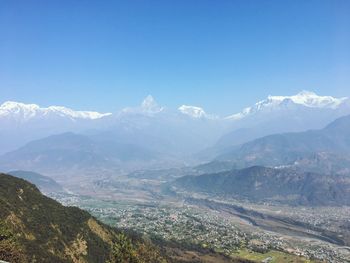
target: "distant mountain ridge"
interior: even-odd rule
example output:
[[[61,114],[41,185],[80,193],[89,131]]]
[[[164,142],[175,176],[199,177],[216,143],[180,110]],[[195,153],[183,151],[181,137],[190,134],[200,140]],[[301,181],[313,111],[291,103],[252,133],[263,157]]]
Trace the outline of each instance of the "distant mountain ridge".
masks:
[[[228,119],[238,120],[263,111],[271,111],[277,108],[286,108],[291,107],[294,105],[298,105],[311,108],[325,108],[336,109],[340,107],[349,102],[349,97],[336,98],[331,96],[320,96],[313,92],[307,91],[304,90],[295,95],[289,96],[268,96],[267,99],[258,102],[254,105],[250,107],[245,108],[242,112],[226,117]]]
[[[236,146],[264,136],[278,133],[299,132],[311,129],[321,129],[329,123],[340,117],[350,114],[350,99],[346,97],[341,98],[337,98],[329,96],[320,96],[312,92],[303,91],[295,95],[289,96],[271,96],[245,109],[239,113],[232,115],[226,118],[230,123],[229,131],[222,135],[215,144],[199,153],[198,158],[209,161],[221,153],[230,149],[230,147]]]
[[[267,99],[259,101],[253,106],[245,108],[240,112],[221,118],[232,120],[239,120],[264,111],[272,111],[278,109],[285,109],[293,105],[297,105],[312,108],[337,109],[346,105],[349,106],[350,100],[348,97],[337,98],[330,96],[320,96],[313,92],[307,91],[302,91],[297,94],[290,96],[268,96]],[[72,119],[89,119],[93,120],[103,118],[113,114],[111,113],[102,113],[94,111],[78,111],[62,106],[57,106],[41,107],[36,104],[28,104],[12,101],[7,101],[0,105],[0,120],[4,118],[12,118],[22,122],[35,118],[46,117],[52,117],[56,115],[58,117],[66,117]],[[153,113],[154,114],[167,110],[165,107],[159,106],[152,96],[148,95],[143,101],[140,107],[129,107],[122,109],[120,113]],[[206,113],[203,108],[191,105],[180,105],[177,112],[196,118],[209,117],[212,115]],[[118,115],[119,113],[114,113],[113,115]]]
[[[142,164],[146,165],[151,163],[153,159],[157,158],[158,153],[147,150],[136,145],[121,143],[111,140],[98,140],[85,135],[70,133],[57,134],[40,140],[34,141],[24,146],[13,152],[8,153],[0,157],[0,167],[3,171],[18,170],[26,170],[40,172],[44,174],[51,175],[55,172],[55,175],[61,175],[73,173],[78,173],[83,177],[83,172],[92,173],[98,168],[100,172],[102,171],[126,169],[128,164],[132,165],[136,167]]]
[[[276,134],[263,137],[238,146],[228,148],[215,159],[230,162],[238,167],[246,167],[254,165],[275,166],[286,166],[286,165],[304,168],[312,167],[318,159],[314,157],[323,158],[323,164],[327,164],[328,168],[320,163],[319,168],[325,172],[330,173],[346,173],[350,171],[350,141],[349,137],[350,131],[350,115],[340,118],[334,121],[321,130],[310,130],[305,132]]]
[[[12,101],[8,101],[0,105],[0,118],[12,118],[20,122],[27,121],[34,118],[41,118],[58,117],[74,119],[90,119],[92,120],[102,118],[111,115],[111,113],[102,113],[91,111],[75,111],[69,108],[64,107],[60,106],[52,106],[45,108],[40,107],[39,105],[33,104],[26,104]]]
[[[190,113],[184,113],[179,110],[171,110],[158,104],[152,96],[147,96],[142,102],[140,106],[134,107],[127,107],[116,113],[102,113],[90,111],[76,111],[64,107],[54,106],[43,108],[35,104],[26,104],[14,102],[6,102],[0,106],[0,135],[1,139],[2,153],[14,150],[31,141],[40,139],[44,137],[67,132],[81,133],[85,134],[114,133],[114,136],[121,136],[121,138],[113,138],[129,142],[136,141],[143,143],[153,136],[161,140],[165,140],[174,147],[164,147],[175,153],[180,152],[184,153],[190,150],[194,152],[213,143],[222,133],[224,124],[218,124],[218,120],[212,120],[209,118],[196,118]]]
[[[350,205],[350,179],[346,176],[325,175],[313,173],[297,171],[293,169],[278,169],[255,166],[239,170],[234,170],[210,174],[205,174],[197,176],[185,176],[180,178],[169,184],[173,191],[184,191],[198,193],[205,193],[212,196],[236,198],[241,199],[248,199],[257,202],[277,202],[291,204],[297,204],[317,206],[320,205]]]
[[[116,113],[102,113],[91,111],[75,111],[68,108],[55,106],[42,108],[37,105],[12,102],[8,102],[0,106],[0,133],[2,153],[16,150],[29,142],[53,135],[70,132],[97,137],[107,136],[112,140],[168,155],[175,156],[180,162],[184,160],[194,162],[210,161],[215,156],[227,148],[264,136],[275,133],[301,131],[307,129],[316,129],[337,118],[350,113],[350,100],[346,98],[336,98],[329,96],[319,96],[314,93],[304,91],[292,96],[271,96],[242,111],[229,117],[219,117],[206,112],[203,108],[197,106],[183,105],[173,110],[158,104],[152,96],[147,96],[139,106],[126,108]]]

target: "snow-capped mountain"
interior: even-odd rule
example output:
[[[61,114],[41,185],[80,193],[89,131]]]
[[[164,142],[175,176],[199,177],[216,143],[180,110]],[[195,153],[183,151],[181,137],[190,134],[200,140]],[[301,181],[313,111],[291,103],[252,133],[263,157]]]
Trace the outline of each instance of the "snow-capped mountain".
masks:
[[[252,106],[244,109],[240,112],[225,118],[231,125],[230,131],[219,139],[214,149],[219,152],[229,147],[241,144],[260,137],[276,133],[293,132],[299,132],[311,129],[320,129],[332,121],[340,117],[350,114],[350,99],[346,97],[338,98],[330,96],[320,96],[312,92],[307,91],[303,91],[295,95],[289,96],[269,96],[264,100],[258,102]]]
[[[336,110],[344,104],[349,102],[349,98],[345,97],[340,98],[336,98],[331,96],[320,96],[313,92],[307,91],[303,91],[295,95],[289,96],[270,96],[266,99],[258,102],[254,105],[250,107],[245,108],[240,112],[236,114],[226,117],[228,119],[235,120],[239,120],[244,118],[250,115],[259,113],[260,112],[268,112],[275,111],[283,109],[284,110],[297,106],[303,107],[325,109],[331,109]]]
[[[162,153],[167,152],[175,156],[192,154],[209,146],[215,142],[219,136],[223,134],[224,127],[221,120],[217,120],[208,115],[201,109],[197,107],[188,106],[186,110],[190,108],[196,110],[186,112],[176,109],[172,109],[159,105],[152,96],[148,95],[139,106],[125,108],[111,117],[104,137],[115,138],[126,143],[136,143],[141,146]]]
[[[147,96],[139,106],[125,108],[115,113],[101,113],[93,111],[77,111],[64,107],[55,106],[41,107],[35,104],[27,104],[16,102],[5,102],[0,107],[0,153],[13,150],[33,140],[60,133],[69,132],[88,134],[102,139],[107,138],[118,141],[118,143],[129,143],[158,152],[167,152],[182,154],[190,154],[215,144],[225,147],[240,144],[259,137],[274,133],[302,131],[309,129],[319,129],[337,118],[350,113],[350,98],[336,98],[329,96],[320,96],[314,93],[304,91],[292,96],[271,96],[240,112],[225,118],[212,115],[205,112],[203,108],[196,106],[183,105],[176,109],[172,109],[159,105],[151,95]]]
[[[212,118],[212,116],[209,116],[203,109],[203,108],[195,106],[183,105],[178,108],[178,109],[181,113],[189,116],[193,118]]]
[[[106,139],[120,143],[134,144],[154,151],[163,153],[167,151],[173,155],[192,153],[209,146],[223,133],[220,126],[199,108],[186,114],[178,110],[173,110],[159,105],[150,94],[143,100],[139,106],[125,108],[113,114],[88,111],[75,111],[69,108],[54,106],[44,108],[34,104],[27,104],[15,102],[7,102],[0,106],[0,138],[0,152],[5,152],[13,150],[33,140],[60,133],[71,132],[88,134],[99,140]]]
[[[0,118],[11,118],[15,120],[23,122],[28,121],[32,119],[39,118],[57,117],[68,118],[72,120],[77,119],[84,119],[93,120],[108,116],[112,113],[101,113],[93,111],[75,111],[69,108],[64,107],[60,106],[52,106],[45,108],[39,106],[35,104],[26,104],[12,101],[8,101],[0,105]]]
[[[103,119],[111,115],[111,113],[101,113],[93,111],[76,111],[65,107],[59,106],[41,107],[35,104],[27,104],[11,101],[7,101],[0,106],[0,152],[4,152],[15,149],[30,141],[51,135],[70,131],[79,132],[88,129],[94,128]]]
[[[122,111],[118,114],[139,114],[150,115],[150,116],[161,112],[165,110],[165,108],[158,105],[158,104],[153,97],[154,96],[148,95],[142,102],[140,106],[134,107],[127,107],[121,110]]]

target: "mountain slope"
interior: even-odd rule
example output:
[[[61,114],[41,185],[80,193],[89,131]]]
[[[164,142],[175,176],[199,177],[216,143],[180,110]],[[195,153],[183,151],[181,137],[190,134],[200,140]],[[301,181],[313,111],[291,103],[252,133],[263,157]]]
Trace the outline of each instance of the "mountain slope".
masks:
[[[23,263],[28,262],[82,262],[104,263],[108,261],[117,262],[115,257],[124,258],[124,262],[159,262],[163,262],[155,248],[140,241],[134,240],[102,224],[86,212],[74,207],[65,207],[53,200],[42,195],[35,186],[23,180],[4,174],[0,174],[0,260]]]
[[[65,192],[61,185],[60,185],[55,181],[53,179],[34,172],[28,171],[22,171],[18,170],[16,171],[12,171],[7,173],[18,178],[24,179],[25,180],[33,184],[39,188],[41,192],[46,193],[53,193],[51,192],[60,193]]]
[[[139,106],[125,108],[115,114],[86,111],[75,111],[64,107],[52,106],[43,108],[35,104],[27,104],[15,102],[7,102],[0,106],[0,123],[1,153],[12,151],[32,141],[56,134],[71,132],[92,135],[96,137],[102,137],[106,135],[116,142],[136,145],[142,148],[159,151],[168,155],[187,155],[208,147],[216,141],[218,137],[222,135],[226,121],[210,118],[206,113],[199,118],[193,116],[192,111],[185,113],[179,110],[171,110],[165,107],[159,106],[152,96],[147,96]],[[194,110],[193,106],[188,107]]]
[[[245,109],[241,112],[227,117],[231,122],[231,131],[222,136],[212,148],[205,151],[202,155],[212,157],[230,147],[239,145],[255,139],[275,133],[298,132],[304,131],[310,129],[321,129],[332,121],[340,117],[350,114],[350,98],[336,98],[329,96],[320,96],[311,92],[304,91],[292,96],[270,96],[266,99],[259,102],[252,106]]]
[[[230,161],[238,167],[245,167],[253,165],[275,166],[288,165],[299,166],[303,168],[314,167],[319,166],[319,171],[328,172],[337,172],[346,173],[350,168],[350,140],[348,135],[350,134],[350,115],[340,118],[331,123],[321,130],[312,130],[304,132],[294,133],[285,133],[272,135],[260,138],[244,144],[238,147],[228,148],[216,158],[220,160]]]
[[[350,113],[350,98],[336,98],[329,96],[320,96],[310,92],[302,92],[292,96],[271,96],[240,112],[225,118],[206,113],[201,107],[183,105],[174,110],[158,105],[152,96],[147,96],[140,106],[125,108],[113,114],[90,111],[77,111],[64,107],[59,106],[41,107],[35,104],[27,104],[15,102],[7,102],[0,106],[0,132],[1,154],[15,150],[32,141],[56,134],[71,132],[94,136],[96,138],[103,138],[107,136],[111,140],[119,143],[130,144],[169,156],[180,162],[211,160],[218,153],[231,146],[240,144],[269,134],[285,132],[296,132],[307,129],[319,129],[329,122],[339,117]],[[201,151],[205,153],[198,155],[194,155]]]
[[[76,111],[65,107],[59,106],[41,107],[35,104],[27,104],[9,101],[0,105],[0,135],[2,139],[1,146],[1,153],[16,149],[28,142],[34,140],[51,135],[70,131],[75,132],[81,131],[102,125],[111,114],[109,113],[102,113],[91,111]]]
[[[50,175],[54,172],[57,174],[67,172],[70,170],[81,171],[81,172],[93,169],[120,169],[121,163],[126,166],[128,163],[132,163],[136,166],[139,163],[148,163],[157,156],[156,153],[150,151],[131,144],[125,144],[106,139],[107,140],[100,140],[84,135],[72,133],[62,133],[64,134],[54,135],[40,140],[34,141],[15,151],[6,154],[0,157],[0,166],[2,170],[29,170],[44,173]]]
[[[259,202],[266,201],[274,201],[292,204],[315,205],[350,205],[350,179],[345,176],[338,176],[324,175],[313,173],[302,172],[291,169],[277,169],[255,166],[249,168],[212,174],[207,174],[196,176],[187,176],[179,178],[170,184],[171,189],[175,191],[183,191],[207,193],[207,194],[227,197],[244,198]]]

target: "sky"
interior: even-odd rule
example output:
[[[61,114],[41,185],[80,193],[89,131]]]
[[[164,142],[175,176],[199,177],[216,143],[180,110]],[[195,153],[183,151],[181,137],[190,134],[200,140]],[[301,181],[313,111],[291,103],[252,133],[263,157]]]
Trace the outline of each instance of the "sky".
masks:
[[[175,108],[183,104],[200,106],[210,113],[222,115],[234,113],[270,95],[291,95],[303,90],[313,91],[321,95],[350,96],[350,0],[295,0],[289,1],[253,0],[188,0],[78,1],[64,0],[38,1],[2,0],[0,4],[0,102],[11,100],[38,104],[42,106],[62,105],[79,110],[97,110],[103,112],[113,112],[128,106],[138,105],[149,93],[162,105]]]

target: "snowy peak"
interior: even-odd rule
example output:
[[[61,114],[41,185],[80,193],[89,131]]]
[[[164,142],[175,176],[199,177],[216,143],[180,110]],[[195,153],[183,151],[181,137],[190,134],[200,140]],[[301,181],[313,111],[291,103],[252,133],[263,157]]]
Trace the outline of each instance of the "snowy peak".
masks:
[[[346,97],[341,98],[337,98],[330,96],[320,96],[313,92],[307,91],[302,91],[297,94],[290,96],[269,96],[265,99],[256,103],[252,106],[244,109],[240,112],[224,118],[230,120],[238,120],[260,113],[269,113],[281,110],[291,110],[303,108],[314,108],[334,110],[345,108],[350,108],[350,99]],[[8,101],[0,105],[0,118],[11,119],[22,122],[32,119],[39,118],[57,117],[66,118],[72,120],[95,120],[112,114],[110,113],[101,113],[93,111],[77,111],[61,106],[51,106],[45,108],[35,104],[26,104],[12,101]],[[160,113],[168,112],[168,109],[160,106],[150,94],[138,106],[125,108],[119,113],[126,116],[129,114],[140,114],[148,116],[154,116]],[[219,117],[207,114],[200,106],[181,105],[178,109],[180,113],[188,116],[194,119],[219,119]]]
[[[202,108],[195,106],[181,105],[178,109],[181,113],[189,116],[193,118],[204,118],[208,117],[208,116]]]
[[[303,105],[307,107],[326,108],[336,108],[343,102],[349,98],[345,97],[341,98],[336,98],[329,96],[320,96],[313,92],[307,91],[302,91],[297,94],[292,96],[270,96],[268,97],[268,101],[273,101],[282,102],[289,99],[290,100],[296,104],[298,104]]]
[[[320,96],[313,92],[307,91],[302,91],[297,94],[290,96],[268,96],[267,99],[257,102],[254,106],[245,108],[242,112],[229,116],[225,119],[237,120],[241,119],[252,114],[261,112],[277,110],[279,109],[297,106],[312,108],[336,109],[346,101],[349,99],[346,97],[341,98],[337,98],[330,96]]]
[[[40,108],[38,105],[34,104],[25,104],[12,101],[7,101],[0,106],[0,116],[20,115],[27,119],[31,118],[35,116],[36,110],[37,112]]]
[[[155,100],[151,95],[148,95],[142,102],[140,106],[136,107],[129,107],[125,108],[120,112],[123,114],[127,114],[129,113],[136,114],[153,115],[162,112],[164,109],[164,107],[159,106],[157,102]]]
[[[23,109],[32,110],[38,110],[40,107],[38,105],[34,104],[27,104],[11,101],[7,101],[0,105],[0,109],[5,110],[14,110],[14,111]]]
[[[143,101],[141,105],[141,107],[142,111],[152,113],[157,113],[162,111],[163,109],[163,107],[160,107],[153,97],[150,95],[148,95]]]
[[[45,108],[40,107],[39,105],[33,104],[26,104],[12,101],[8,101],[0,105],[0,117],[12,117],[18,120],[26,121],[38,117],[42,117],[54,115],[54,116],[67,117],[71,119],[88,119],[92,120],[97,119],[110,115],[112,113],[102,113],[91,111],[75,111],[71,109],[65,107],[59,106],[52,106]]]
[[[102,113],[91,111],[75,111],[71,109],[65,107],[59,106],[51,106],[47,108],[49,111],[58,113],[59,114],[62,116],[69,116],[76,119],[89,119],[93,120],[102,118],[103,117],[111,115],[113,113]]]

